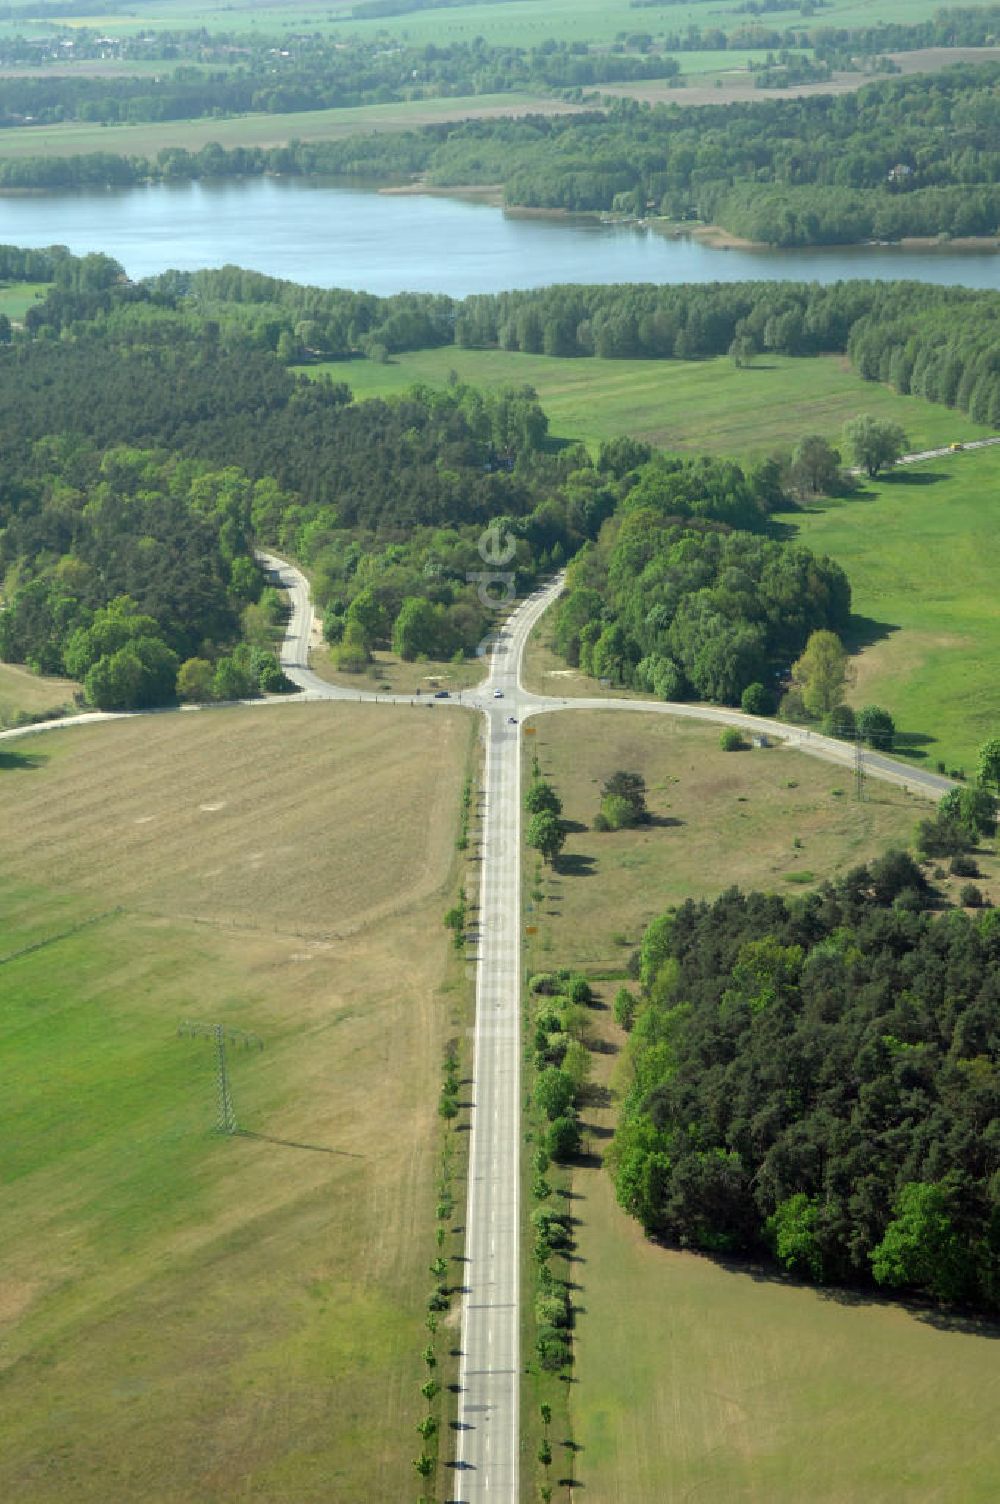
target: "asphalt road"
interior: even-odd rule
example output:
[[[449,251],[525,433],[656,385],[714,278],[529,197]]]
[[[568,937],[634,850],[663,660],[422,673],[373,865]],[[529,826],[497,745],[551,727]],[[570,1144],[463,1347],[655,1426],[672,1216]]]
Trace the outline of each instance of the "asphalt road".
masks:
[[[975,450],[1000,444],[1000,437],[989,437],[989,438],[965,441],[960,444],[958,452],[949,446],[944,446],[919,452],[914,452],[903,455],[896,461],[896,465],[906,465],[948,455],[967,450]],[[862,473],[858,471],[853,473]]]

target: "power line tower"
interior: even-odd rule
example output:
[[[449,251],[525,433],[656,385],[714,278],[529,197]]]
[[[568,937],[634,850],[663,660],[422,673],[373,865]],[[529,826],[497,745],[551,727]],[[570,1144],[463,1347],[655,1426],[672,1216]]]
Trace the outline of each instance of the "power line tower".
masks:
[[[855,792],[857,802],[864,802],[866,795],[866,779],[867,775],[864,758],[862,739],[856,733],[855,740],[854,770]]]
[[[242,1049],[263,1050],[263,1041],[257,1035],[221,1024],[214,1024],[185,1020],[178,1027],[178,1036],[210,1038],[214,1040],[216,1048],[217,1116],[217,1131],[230,1136],[238,1131],[227,1065],[227,1043]]]

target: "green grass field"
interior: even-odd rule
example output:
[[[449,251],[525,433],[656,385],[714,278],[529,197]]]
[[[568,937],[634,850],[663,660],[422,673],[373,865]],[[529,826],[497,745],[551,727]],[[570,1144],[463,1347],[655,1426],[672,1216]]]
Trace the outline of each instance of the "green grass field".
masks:
[[[801,359],[771,355],[750,369],[737,369],[728,358],[694,361],[572,359],[450,347],[400,354],[386,366],[360,359],[313,367],[349,384],[358,399],[398,392],[418,381],[442,387],[453,370],[464,381],[483,387],[526,383],[535,387],[555,438],[587,441],[590,446],[625,432],[667,449],[753,457],[792,447],[803,434],[815,431],[837,442],[845,421],[865,411],[901,424],[915,448],[933,447],[990,433],[961,414],[919,398],[899,396],[888,387],[860,380],[841,356]]]
[[[439,918],[454,889],[454,831],[470,736],[466,717],[423,718],[381,707],[287,706],[166,716],[57,732],[6,743],[0,776],[5,871],[0,886],[1,1047],[6,1128],[0,1209],[0,1495],[14,1504],[163,1504],[402,1499],[412,1494],[426,1295],[434,1246],[435,1104],[443,1039],[461,1031],[464,985]],[[213,1044],[176,1035],[182,1018],[218,1021],[260,1034],[264,1052],[229,1052],[238,1121],[260,1137],[216,1136]]]
[[[796,536],[816,551],[828,553],[844,567],[852,584],[854,612],[862,618],[855,636],[857,682],[849,696],[854,703],[880,703],[891,711],[899,729],[918,739],[907,754],[973,771],[977,746],[1000,731],[1000,692],[995,667],[1000,649],[1000,606],[996,584],[1000,558],[1000,453],[991,449],[950,456],[880,478],[856,499],[820,504],[788,520]]]
[[[28,308],[46,295],[50,284],[44,283],[0,283],[0,312],[15,322],[20,322]]]
[[[573,1383],[555,1396],[550,1481],[573,1477],[580,1491],[559,1485],[552,1496],[562,1504],[580,1496],[612,1504],[804,1504],[986,1504],[995,1491],[994,1412],[1000,1396],[995,1329],[979,1334],[973,1322],[935,1323],[897,1305],[808,1289],[755,1270],[655,1247],[618,1208],[600,1157],[616,1120],[622,1036],[609,1009],[617,982],[598,986],[601,1006],[587,1011],[594,1076],[583,1113],[587,1158],[569,1178],[577,1248],[569,1277],[577,1282]],[[892,788],[872,786],[867,803],[855,804],[839,770],[789,750],[722,754],[716,729],[639,715],[582,713],[539,717],[525,747],[526,766],[533,748],[561,796],[571,828],[560,870],[542,880],[546,898],[525,917],[538,932],[526,938],[528,970],[564,965],[605,974],[620,968],[648,919],[685,898],[713,895],[731,883],[790,894],[802,891],[790,875],[828,875],[907,838],[924,805]],[[646,829],[600,835],[590,830],[602,780],[620,766],[644,774],[655,824]],[[535,1379],[526,1383],[525,1425],[538,1433]],[[535,860],[527,854],[523,888],[530,902]],[[981,863],[995,889],[998,863],[993,851]],[[542,1476],[532,1461],[526,1482]]]

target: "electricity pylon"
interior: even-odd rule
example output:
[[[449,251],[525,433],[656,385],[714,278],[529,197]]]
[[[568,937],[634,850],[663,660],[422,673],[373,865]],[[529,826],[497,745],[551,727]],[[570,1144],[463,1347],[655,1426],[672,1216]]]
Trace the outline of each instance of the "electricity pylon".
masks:
[[[855,744],[854,772],[855,786],[855,796],[858,802],[862,802],[865,798],[866,771],[861,736],[855,735]]]
[[[226,1050],[227,1042],[239,1048],[263,1050],[263,1042],[258,1035],[217,1023],[212,1024],[185,1020],[178,1027],[178,1034],[187,1037],[205,1037],[214,1039],[216,1047],[216,1071],[218,1106],[216,1130],[230,1136],[238,1131],[228,1073]]]

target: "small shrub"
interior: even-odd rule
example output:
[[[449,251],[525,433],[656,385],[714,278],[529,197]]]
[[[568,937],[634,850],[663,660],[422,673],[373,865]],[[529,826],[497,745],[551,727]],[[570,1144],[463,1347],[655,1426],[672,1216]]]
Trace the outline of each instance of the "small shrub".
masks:
[[[763,684],[759,682],[753,682],[744,689],[741,696],[741,709],[744,713],[762,716],[768,714],[771,708],[771,701]]]
[[[888,751],[892,750],[896,729],[892,716],[881,707],[874,705],[866,705],[857,712],[856,722],[858,736],[870,746],[879,750]]]
[[[794,723],[806,723],[811,717],[806,709],[801,692],[794,688],[783,695],[779,704],[778,712],[780,719]]]
[[[606,833],[611,830],[611,826],[606,815],[601,811],[595,816],[592,827],[595,832],[602,833]]]
[[[579,975],[573,975],[565,989],[565,994],[571,1003],[583,1005],[591,1002],[593,997],[591,989],[586,979]]]
[[[623,986],[616,993],[613,1006],[614,1016],[616,1021],[623,1030],[630,1031],[634,1022],[637,1003],[635,995],[627,988]]]
[[[952,875],[968,878],[977,878],[980,874],[978,865],[974,857],[965,853],[956,853],[952,858],[950,864],[950,871]]]
[[[747,744],[740,730],[735,727],[726,727],[720,735],[720,748],[726,752],[734,752],[746,749]]]
[[[933,817],[918,821],[915,837],[916,848],[926,857],[953,857],[967,851],[972,843],[967,830],[961,824],[946,813],[939,813]]]
[[[557,1118],[551,1123],[546,1140],[546,1146],[552,1159],[558,1162],[564,1162],[570,1159],[579,1151],[581,1136],[579,1124],[575,1116],[566,1115]]]
[[[838,705],[823,720],[823,731],[828,735],[844,739],[853,739],[856,731],[855,713],[849,705]]]
[[[612,794],[603,799],[599,815],[595,819],[595,829],[597,818],[603,817],[607,830],[614,831],[631,828],[636,822],[633,806],[629,800],[622,796]]]
[[[536,1345],[541,1366],[545,1371],[556,1372],[569,1364],[572,1356],[569,1340],[565,1332],[553,1327],[547,1326],[541,1328],[538,1333]]]
[[[982,891],[975,884],[969,883],[961,887],[959,898],[963,907],[976,908],[982,907],[984,902]]]

